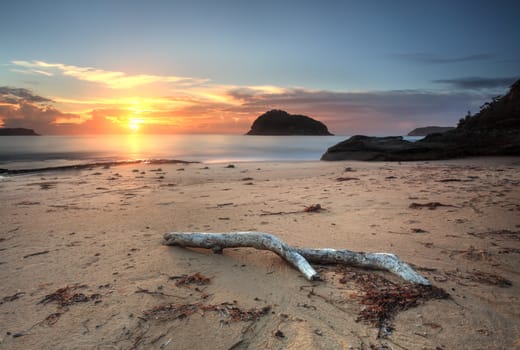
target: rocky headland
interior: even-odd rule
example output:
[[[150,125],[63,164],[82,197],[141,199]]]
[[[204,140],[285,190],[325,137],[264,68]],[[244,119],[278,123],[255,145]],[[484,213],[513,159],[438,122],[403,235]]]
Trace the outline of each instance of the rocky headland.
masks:
[[[33,129],[21,128],[0,128],[0,136],[40,136],[40,135],[36,133]]]
[[[321,160],[330,160],[401,161],[430,160],[456,158],[472,156],[515,155],[520,155],[520,79],[512,85],[510,90],[506,95],[494,98],[492,102],[486,102],[478,113],[462,118],[455,129],[441,133],[430,134],[423,139],[416,142],[409,142],[400,137],[372,137],[356,135],[331,147],[322,155]]]
[[[408,133],[407,136],[426,136],[430,134],[438,133],[442,133],[455,129],[455,127],[451,127],[433,126],[426,126],[428,127],[423,127],[417,128]]]
[[[300,135],[330,136],[332,135],[328,130],[327,126],[321,122],[307,116],[301,115],[292,115],[282,110],[271,110],[258,117],[253,123],[250,130],[247,135]]]

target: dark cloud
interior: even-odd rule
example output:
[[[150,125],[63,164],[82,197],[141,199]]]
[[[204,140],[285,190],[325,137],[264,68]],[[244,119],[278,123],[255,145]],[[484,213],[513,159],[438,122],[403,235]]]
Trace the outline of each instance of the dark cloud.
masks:
[[[8,128],[27,128],[34,129],[36,132],[44,134],[52,134],[59,133],[59,128],[55,121],[58,119],[63,120],[72,119],[76,119],[80,116],[74,114],[62,112],[50,105],[53,101],[50,99],[34,94],[29,90],[22,88],[14,88],[4,86],[0,88],[0,119],[3,124],[2,126]]]
[[[258,91],[247,87],[241,87],[239,88],[235,88],[230,90],[228,93],[231,96],[238,99],[248,99],[254,96],[258,93]]]
[[[9,103],[20,103],[25,101],[32,103],[43,103],[52,102],[52,100],[44,97],[33,94],[30,90],[22,88],[15,88],[4,86],[0,88],[0,102]]]
[[[453,88],[460,89],[478,90],[485,89],[504,88],[510,86],[518,77],[504,77],[495,78],[473,77],[467,77],[463,78],[449,79],[436,80],[432,81],[435,83],[451,85]]]
[[[319,111],[329,111],[342,114],[353,113],[357,114],[368,113],[377,113],[399,118],[405,115],[420,115],[431,111],[442,112],[451,109],[455,105],[468,102],[476,96],[465,93],[455,93],[447,94],[436,92],[416,90],[404,90],[373,92],[341,92],[319,91],[307,91],[299,89],[292,89],[283,94],[257,94],[245,102],[239,109],[254,107],[275,107],[281,105],[302,109],[307,109]]]
[[[27,128],[34,129],[36,132],[44,134],[56,134],[58,129],[55,123],[56,119],[75,119],[79,116],[69,113],[64,113],[50,106],[42,107],[26,102],[22,102],[16,105],[0,105],[0,117],[3,121],[3,127],[10,128]]]
[[[474,61],[486,61],[491,60],[495,58],[495,56],[490,54],[484,53],[463,56],[453,57],[445,57],[433,54],[425,53],[412,53],[408,54],[402,54],[397,56],[404,58],[408,60],[417,62],[421,63],[434,64],[444,64],[465,62]]]

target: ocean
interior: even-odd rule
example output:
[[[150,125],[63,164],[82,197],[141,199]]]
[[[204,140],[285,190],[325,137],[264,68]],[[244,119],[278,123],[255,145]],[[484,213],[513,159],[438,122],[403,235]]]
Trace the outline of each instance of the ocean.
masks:
[[[155,159],[193,161],[208,163],[253,161],[312,161],[319,160],[322,154],[330,147],[350,136],[257,136],[235,135],[150,135],[130,134],[126,135],[64,136],[8,136],[0,137],[0,169],[25,169],[119,161]],[[414,141],[421,138],[413,137],[404,138]]]

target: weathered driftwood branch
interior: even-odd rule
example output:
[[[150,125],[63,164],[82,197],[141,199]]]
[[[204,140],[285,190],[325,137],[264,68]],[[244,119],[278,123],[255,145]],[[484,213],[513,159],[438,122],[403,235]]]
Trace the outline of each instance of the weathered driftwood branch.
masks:
[[[428,280],[420,275],[407,264],[399,259],[396,255],[387,253],[363,253],[346,250],[293,248],[275,236],[270,234],[259,232],[238,232],[216,233],[194,232],[171,232],[163,234],[167,245],[187,247],[195,247],[212,249],[215,253],[221,253],[223,248],[242,247],[249,247],[264,250],[270,250],[282,257],[299,270],[310,280],[318,279],[319,275],[310,265],[307,260],[318,263],[335,263],[375,269],[387,270],[410,282],[426,285],[431,284]]]
[[[266,233],[256,232],[209,233],[199,232],[171,232],[164,235],[167,245],[173,245],[185,247],[196,247],[212,249],[216,253],[221,253],[223,248],[242,247],[250,247],[262,250],[269,250],[277,254],[295,267],[303,273],[307,279],[314,280],[319,278],[318,274],[305,258],[300,255],[297,251],[275,236]]]
[[[369,253],[355,252],[347,250],[338,250],[326,248],[320,249],[295,248],[298,253],[311,262],[326,264],[328,263],[341,264],[381,270],[386,270],[395,274],[401,277],[405,280],[411,282],[424,285],[430,285],[429,281],[418,273],[409,265],[398,258],[395,254],[387,253]]]

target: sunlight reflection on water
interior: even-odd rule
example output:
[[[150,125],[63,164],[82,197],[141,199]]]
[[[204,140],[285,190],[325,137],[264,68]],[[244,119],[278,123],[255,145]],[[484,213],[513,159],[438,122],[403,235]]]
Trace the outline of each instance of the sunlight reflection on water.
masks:
[[[257,136],[235,135],[141,135],[136,133],[125,135],[67,136],[13,136],[0,138],[0,167],[13,169],[17,168],[43,166],[52,166],[104,161],[144,159],[174,159],[212,163],[219,162],[244,161],[306,161],[319,160],[327,148],[348,138],[348,136]]]

